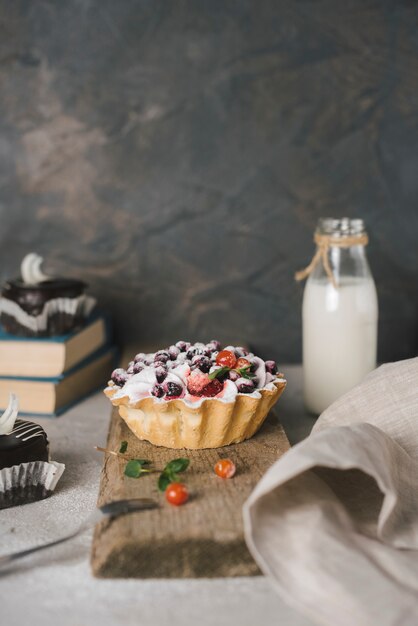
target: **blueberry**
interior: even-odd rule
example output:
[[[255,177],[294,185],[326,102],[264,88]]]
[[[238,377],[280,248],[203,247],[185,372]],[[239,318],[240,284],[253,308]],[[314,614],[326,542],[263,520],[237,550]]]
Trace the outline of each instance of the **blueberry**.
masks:
[[[229,373],[229,378],[230,380],[235,382],[240,378],[240,374],[239,373],[232,370]]]
[[[156,379],[158,383],[162,383],[165,379],[167,376],[167,371],[165,367],[161,366],[155,368],[155,373]]]
[[[136,374],[140,372],[144,369],[145,366],[143,362],[135,362],[133,366],[133,373]]]
[[[134,358],[134,362],[145,361],[146,357],[145,353],[138,353]]]
[[[196,356],[197,352],[196,353],[196,348],[192,347],[188,349],[186,355],[188,360],[192,360],[193,357]]]
[[[187,359],[186,353],[182,352],[182,354],[181,352],[173,363],[173,365],[174,367],[184,363]]]
[[[200,355],[207,356],[207,352],[205,347],[201,347],[191,346],[187,352],[187,359],[192,360],[194,356]]]
[[[162,362],[166,363],[170,358],[169,353],[166,351],[161,350],[161,351],[156,352],[154,358],[154,362]]]
[[[154,368],[158,368],[163,367],[161,368],[167,369],[167,363],[162,361],[154,361],[154,363],[152,364]]]
[[[254,390],[254,384],[251,380],[247,379],[240,378],[236,383],[237,387],[239,393],[252,393]]]
[[[162,386],[158,384],[155,384],[151,391],[151,394],[156,397],[159,398],[163,397],[164,393],[164,390]]]
[[[181,385],[174,382],[167,382],[165,385],[165,389],[167,397],[171,398],[180,396],[181,395],[183,390]]]
[[[192,360],[192,367],[194,368],[198,367],[197,368],[204,373],[208,373],[210,369],[211,365],[211,363],[208,357],[203,355],[195,355]]]
[[[111,380],[117,385],[121,387],[126,383],[128,379],[128,375],[126,371],[125,370],[121,368],[117,368],[112,372],[111,376]]]
[[[221,343],[217,340],[212,339],[206,346],[207,350],[208,350],[211,352],[215,351],[219,352],[221,349]]]
[[[267,372],[273,375],[277,373],[277,367],[276,362],[272,360],[267,360],[269,361],[265,361],[265,367]]]
[[[130,361],[128,365],[128,366],[127,370],[126,370],[128,374],[133,374],[134,372],[134,361]]]
[[[190,347],[190,342],[180,341],[179,341],[174,345],[182,352],[183,352],[187,351]]]
[[[173,345],[171,346],[170,346],[168,350],[169,356],[172,361],[175,361],[180,353],[180,349],[177,346]]]

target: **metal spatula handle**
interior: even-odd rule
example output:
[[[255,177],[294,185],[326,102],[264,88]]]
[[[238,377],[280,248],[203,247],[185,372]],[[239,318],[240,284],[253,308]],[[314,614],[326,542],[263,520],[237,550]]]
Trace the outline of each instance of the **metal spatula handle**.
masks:
[[[0,556],[0,567],[4,566],[29,555],[58,545],[68,541],[81,534],[99,522],[105,517],[114,517],[138,511],[156,508],[159,504],[151,499],[144,498],[140,499],[121,500],[108,503],[93,511],[91,515],[73,532],[53,541],[26,549]]]

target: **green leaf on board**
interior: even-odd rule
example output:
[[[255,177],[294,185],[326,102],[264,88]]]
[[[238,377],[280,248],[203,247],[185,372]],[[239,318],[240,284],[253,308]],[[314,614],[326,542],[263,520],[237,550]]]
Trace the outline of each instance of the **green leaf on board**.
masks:
[[[138,478],[145,473],[144,470],[144,466],[149,465],[151,461],[144,459],[133,459],[128,461],[125,467],[124,474],[129,477]]]
[[[158,487],[159,491],[164,492],[172,481],[170,476],[165,472],[162,472],[159,477],[158,480]]]
[[[165,472],[170,473],[180,473],[185,471],[188,467],[190,463],[190,459],[184,458],[179,458],[171,461],[165,466],[164,471]]]
[[[120,445],[119,453],[124,454],[126,451],[128,447],[128,442],[126,441],[122,441]]]

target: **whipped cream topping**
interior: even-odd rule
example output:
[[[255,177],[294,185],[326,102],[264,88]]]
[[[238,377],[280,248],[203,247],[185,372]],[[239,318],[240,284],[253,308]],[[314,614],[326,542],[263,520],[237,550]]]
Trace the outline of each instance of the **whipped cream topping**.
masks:
[[[43,258],[39,255],[35,253],[28,253],[23,259],[21,265],[21,275],[24,283],[32,285],[37,284],[41,282],[46,281],[50,279],[50,277],[44,274],[41,269],[41,266],[43,262]]]
[[[112,391],[112,399],[128,398],[130,406],[145,398],[151,397],[157,402],[165,402],[175,399],[181,399],[189,406],[196,407],[209,398],[228,403],[234,402],[237,395],[245,395],[255,398],[261,398],[260,389],[275,390],[275,382],[284,381],[281,374],[277,375],[277,368],[274,361],[265,361],[241,347],[226,346],[222,353],[228,352],[228,357],[232,360],[229,368],[222,365],[222,355],[217,359],[222,346],[214,340],[206,344],[198,342],[194,344],[181,341],[169,348],[152,353],[138,353],[126,370],[119,368],[112,373],[112,378],[107,389]]]
[[[3,414],[0,418],[0,435],[9,435],[13,430],[18,413],[18,399],[16,395],[10,392],[9,402],[8,406]]]

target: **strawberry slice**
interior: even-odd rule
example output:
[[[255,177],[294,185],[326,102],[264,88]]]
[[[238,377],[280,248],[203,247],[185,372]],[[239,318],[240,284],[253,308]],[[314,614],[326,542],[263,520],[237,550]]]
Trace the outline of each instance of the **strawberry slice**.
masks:
[[[192,371],[190,375],[187,379],[187,388],[190,394],[193,395],[200,396],[203,389],[211,382],[207,373],[204,373],[197,369]]]
[[[187,380],[187,389],[191,395],[203,397],[214,397],[223,390],[223,383],[217,379],[210,380],[208,374],[203,373],[198,370],[193,370]]]

